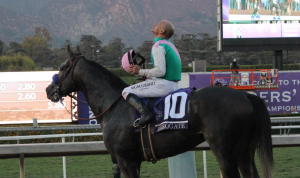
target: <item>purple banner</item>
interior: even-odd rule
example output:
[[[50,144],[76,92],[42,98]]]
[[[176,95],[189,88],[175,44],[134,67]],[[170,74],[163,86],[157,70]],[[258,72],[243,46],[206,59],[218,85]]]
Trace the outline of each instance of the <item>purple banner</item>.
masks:
[[[279,80],[278,82],[279,86],[278,90],[263,90],[255,91],[252,93],[258,96],[265,100],[268,109],[270,114],[283,114],[284,109],[289,113],[291,113],[294,106],[297,112],[300,112],[300,71],[279,71]],[[198,74],[190,74],[190,87],[195,87],[198,89],[205,87],[210,86],[210,83],[212,75],[211,73],[202,73]],[[219,82],[223,85],[229,85],[230,78],[231,74],[227,73],[228,74],[215,74],[215,79],[214,83]],[[253,82],[256,86],[258,79]],[[260,74],[255,74],[256,77]],[[223,77],[219,79],[218,77]],[[222,78],[224,77],[229,77],[227,78]],[[241,77],[241,72],[240,75]]]
[[[94,118],[95,116],[91,110],[89,106],[86,102],[87,102],[83,93],[82,92],[78,92],[78,97],[79,101],[84,101],[82,102],[78,102],[78,117],[80,118],[84,118],[86,119],[90,118]],[[78,122],[80,124],[86,124],[90,125],[99,124],[97,120],[98,119],[86,120],[80,120],[79,118]]]

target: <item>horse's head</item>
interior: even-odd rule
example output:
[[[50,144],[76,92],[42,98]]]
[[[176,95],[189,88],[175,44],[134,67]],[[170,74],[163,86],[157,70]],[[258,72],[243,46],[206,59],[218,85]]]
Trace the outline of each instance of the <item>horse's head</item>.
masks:
[[[63,97],[73,92],[77,91],[77,89],[73,81],[73,71],[75,67],[77,60],[82,57],[78,45],[77,47],[77,51],[75,55],[70,48],[69,44],[67,50],[68,50],[69,58],[61,65],[59,69],[59,73],[54,75],[52,83],[46,88],[47,96],[47,98],[51,100],[53,102],[57,102],[63,98],[61,97]]]

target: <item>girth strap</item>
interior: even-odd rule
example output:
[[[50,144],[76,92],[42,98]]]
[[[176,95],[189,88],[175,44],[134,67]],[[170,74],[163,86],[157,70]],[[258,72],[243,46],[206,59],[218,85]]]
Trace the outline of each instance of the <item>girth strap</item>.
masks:
[[[142,145],[144,156],[147,162],[151,162],[150,161],[154,164],[161,159],[157,159],[156,155],[155,154],[152,141],[151,132],[151,123],[149,123],[147,127],[143,128],[141,126],[140,131]]]

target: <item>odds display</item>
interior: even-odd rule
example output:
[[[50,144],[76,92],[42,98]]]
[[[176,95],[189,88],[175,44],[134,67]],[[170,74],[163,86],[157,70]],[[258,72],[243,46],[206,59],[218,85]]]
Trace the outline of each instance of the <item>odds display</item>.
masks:
[[[0,124],[28,123],[31,123],[33,118],[37,118],[39,123],[66,122],[71,122],[71,117],[69,113],[65,110],[65,105],[68,110],[71,110],[71,98],[67,97],[64,99],[63,103],[54,103],[50,101],[47,97],[45,90],[47,86],[52,82],[52,76],[58,71],[46,71],[42,72],[0,72]]]

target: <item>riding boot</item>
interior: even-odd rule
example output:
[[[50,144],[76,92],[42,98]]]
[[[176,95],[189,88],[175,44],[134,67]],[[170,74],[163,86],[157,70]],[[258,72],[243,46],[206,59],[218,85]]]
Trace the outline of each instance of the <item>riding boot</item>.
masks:
[[[146,124],[153,120],[153,118],[154,118],[152,113],[147,107],[141,99],[137,96],[133,94],[129,94],[126,99],[129,103],[139,111],[141,115],[139,122],[136,123],[136,126],[141,127],[142,127]]]

